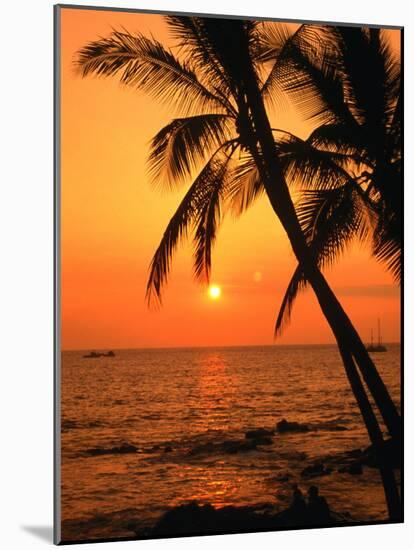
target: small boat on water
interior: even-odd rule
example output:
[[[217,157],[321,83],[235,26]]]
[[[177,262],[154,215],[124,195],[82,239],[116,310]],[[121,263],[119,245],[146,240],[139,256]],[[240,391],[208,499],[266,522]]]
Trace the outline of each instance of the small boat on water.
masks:
[[[115,357],[115,353],[111,350],[106,353],[100,353],[93,351],[86,355],[83,355],[83,358],[91,358],[110,357]]]
[[[88,354],[83,356],[83,358],[97,358],[101,357],[102,354],[98,353],[94,351],[93,351]]]
[[[378,340],[377,344],[374,344],[373,330],[371,328],[371,343],[365,347],[368,352],[386,352],[387,350],[386,346],[382,343],[381,333],[380,320],[378,317]]]

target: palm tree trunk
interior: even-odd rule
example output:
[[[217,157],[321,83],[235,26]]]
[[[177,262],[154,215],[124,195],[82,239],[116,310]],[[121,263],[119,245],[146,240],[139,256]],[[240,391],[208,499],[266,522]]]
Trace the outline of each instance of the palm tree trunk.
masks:
[[[371,441],[375,449],[383,449],[384,442],[381,430],[357,370],[353,359],[350,353],[340,345],[340,351],[348,378],[360,410]],[[383,459],[383,452],[376,455],[383,484],[389,517],[391,521],[401,521],[401,507],[400,498],[392,467]]]
[[[307,244],[299,223],[287,184],[278,162],[271,129],[252,62],[244,73],[245,97],[250,111],[253,127],[251,133],[252,152],[269,199],[288,236],[295,254],[317,297],[322,310],[337,340],[348,378],[359,406],[372,444],[378,458],[390,519],[395,520],[400,517],[400,506],[398,490],[393,474],[384,457],[381,431],[354,363],[354,357],[392,436],[399,437],[401,433],[400,418],[388,392],[355,329],[316,264]],[[250,60],[247,42],[245,53],[245,59]],[[261,147],[258,151],[257,144]]]
[[[401,422],[400,417],[388,391],[364,345],[346,313],[315,262],[308,247],[298,221],[294,207],[286,185],[272,185],[268,193],[272,205],[287,233],[298,261],[304,270],[306,276],[316,295],[322,310],[339,344],[342,342],[350,350],[373,397],[377,407],[391,436],[397,439],[401,439]],[[279,178],[272,181],[283,181],[283,174],[279,171]]]
[[[353,356],[357,355],[349,339],[343,336],[342,324],[343,316],[352,329],[356,333],[345,313],[341,316],[337,315],[338,308],[342,309],[338,301],[318,268],[314,265],[309,257],[309,248],[306,254],[301,250],[296,254],[299,262],[304,255],[307,262],[304,267],[306,275],[316,294],[322,310],[330,325],[336,338],[348,379],[357,402],[378,461],[386,499],[390,521],[401,521],[401,506],[399,494],[392,467],[388,464],[384,454],[384,442],[381,430],[372,408],[355,364]],[[298,239],[292,240],[292,231],[287,231],[295,252],[302,247],[297,244]],[[280,219],[284,218],[283,206],[278,206],[277,213]],[[398,418],[398,429],[397,436],[401,435],[399,417]],[[395,408],[381,379],[386,394]],[[386,406],[383,410],[390,412]],[[384,413],[384,421],[388,416]],[[367,354],[364,345],[363,352]],[[373,378],[365,377],[370,380]]]
[[[307,244],[299,223],[287,184],[278,162],[271,128],[252,66],[251,71],[246,71],[246,94],[255,130],[253,141],[260,143],[260,152],[256,160],[268,197],[275,212],[279,218],[290,240],[294,252],[307,277],[316,295],[322,310],[338,342],[343,342],[352,353],[379,410],[386,426],[391,436],[397,439],[401,439],[401,420],[395,405],[373,362],[352,323],[321,272],[317,266]]]
[[[336,337],[340,340],[345,339],[348,348],[352,353],[359,367],[364,380],[368,387],[380,412],[386,426],[391,436],[397,439],[401,439],[401,422],[400,417],[385,385],[358,334],[326,280],[318,268],[312,275],[311,285],[317,295],[319,303],[324,311],[329,311],[328,316],[328,320],[333,330]],[[346,334],[345,338],[341,338],[344,330]]]
[[[343,342],[353,354],[365,381],[383,418],[385,424],[391,436],[397,439],[401,439],[401,424],[400,417],[387,389],[357,332],[323,275],[315,264],[305,240],[286,186],[272,184],[268,184],[267,191],[272,206],[282,223],[287,233],[298,261],[302,266],[313,289],[323,312],[338,342]],[[272,181],[284,181],[283,174],[279,173],[279,178]],[[260,155],[256,154],[257,160],[260,164]],[[266,176],[262,174],[263,180]]]

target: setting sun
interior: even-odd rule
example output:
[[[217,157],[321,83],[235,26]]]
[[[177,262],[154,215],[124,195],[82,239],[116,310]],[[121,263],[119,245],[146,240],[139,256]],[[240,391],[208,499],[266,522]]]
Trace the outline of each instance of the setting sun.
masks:
[[[217,285],[211,285],[208,290],[209,297],[214,300],[217,300],[221,295],[221,288]]]

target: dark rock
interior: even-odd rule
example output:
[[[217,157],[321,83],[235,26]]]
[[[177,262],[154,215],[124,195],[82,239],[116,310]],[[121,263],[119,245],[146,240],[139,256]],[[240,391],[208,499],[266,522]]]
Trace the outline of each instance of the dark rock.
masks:
[[[213,453],[215,449],[215,445],[211,442],[203,444],[199,445],[198,445],[194,447],[189,450],[188,454],[192,456],[195,455],[204,454],[208,454]]]
[[[273,444],[273,440],[271,437],[267,436],[261,436],[263,437],[258,437],[252,440],[255,445],[271,445]]]
[[[125,454],[130,453],[134,453],[138,451],[138,448],[133,445],[127,444],[123,444],[119,447],[115,447],[111,450],[115,453]]]
[[[240,452],[244,452],[248,451],[255,450],[257,445],[256,440],[241,441],[237,440],[233,441],[231,440],[229,441],[225,441],[221,446],[224,452],[228,454],[235,454]]]
[[[139,449],[133,445],[125,443],[120,446],[109,448],[93,448],[85,451],[86,454],[92,456],[96,456],[112,454],[123,454],[136,453]]]
[[[85,454],[92,456],[98,456],[108,454],[110,454],[108,450],[105,449],[93,448],[86,451],[85,450]]]
[[[332,473],[332,469],[331,468],[327,468],[321,463],[315,463],[315,464],[308,466],[302,470],[301,475],[303,477],[316,477],[326,475]]]
[[[218,443],[214,443],[210,442],[202,444],[191,449],[188,454],[191,456],[195,456],[201,454],[219,454],[223,453],[228,454],[236,454],[240,452],[246,452],[256,450],[258,444],[256,440],[248,440],[244,439],[242,440],[228,440]]]
[[[277,476],[276,480],[281,482],[285,482],[289,481],[290,477],[291,477],[290,474],[286,473],[285,474],[281,474],[278,476]]]
[[[338,470],[339,473],[347,473],[353,475],[360,475],[363,473],[363,469],[360,463],[356,462],[355,462],[351,464],[343,467]]]
[[[347,431],[348,429],[347,427],[340,425],[333,425],[329,428],[331,432],[332,431]]]
[[[173,450],[172,446],[168,445],[164,447],[164,453],[169,453],[173,451]]]
[[[78,428],[78,424],[76,421],[68,419],[64,419],[66,420],[62,420],[61,424],[61,428],[62,432],[65,432],[74,429]]]
[[[274,431],[263,428],[257,428],[259,429],[250,430],[245,433],[245,438],[248,439],[255,439],[264,437],[273,436],[274,435]]]
[[[170,510],[160,519],[154,527],[151,532],[152,537],[206,534],[213,534],[235,532],[246,532],[260,530],[273,529],[278,526],[278,522],[275,516],[264,514],[256,514],[253,508],[245,507],[237,507],[229,506],[218,509],[209,504],[201,505],[196,502],[193,502]]]
[[[308,454],[302,451],[298,451],[293,449],[288,451],[284,452],[284,457],[290,461],[304,461],[308,459]]]
[[[216,508],[209,504],[201,505],[196,502],[192,502],[169,510],[162,516],[148,534],[148,538],[153,538],[189,535],[198,535],[228,533],[236,533],[266,531],[273,531],[280,528],[299,524],[291,520],[291,515],[284,511],[280,513],[271,513],[272,507],[259,508],[251,506],[240,507],[228,506],[221,508]],[[332,512],[330,517],[325,521],[324,525],[332,524],[343,525],[349,521]],[[307,524],[302,522],[302,526]]]
[[[363,454],[363,451],[360,449],[355,449],[348,452],[347,455],[354,458],[359,457]]]
[[[279,433],[298,432],[308,432],[309,430],[309,426],[305,424],[303,424],[296,422],[289,422],[285,419],[283,419],[277,423],[276,428]]]

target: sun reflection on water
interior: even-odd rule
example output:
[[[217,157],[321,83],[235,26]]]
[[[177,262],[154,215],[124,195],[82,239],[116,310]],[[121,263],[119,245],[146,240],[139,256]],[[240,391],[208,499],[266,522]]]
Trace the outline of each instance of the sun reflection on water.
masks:
[[[228,366],[226,362],[220,354],[216,353],[212,353],[198,362],[198,386],[200,403],[205,413],[205,421],[209,429],[223,429],[226,416],[223,411],[229,410],[234,403],[236,395],[237,378],[234,373],[229,373]]]

